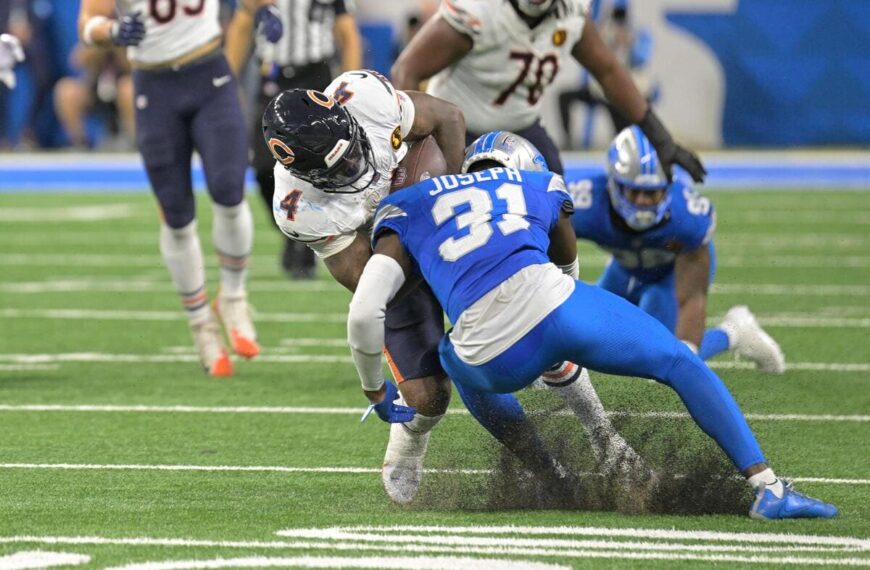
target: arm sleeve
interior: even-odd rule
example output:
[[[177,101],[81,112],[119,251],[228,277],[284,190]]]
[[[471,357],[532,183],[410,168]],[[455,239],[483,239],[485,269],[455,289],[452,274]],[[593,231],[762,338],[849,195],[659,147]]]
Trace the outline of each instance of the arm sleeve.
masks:
[[[392,300],[405,281],[404,273],[397,261],[391,257],[381,254],[374,254],[366,264],[350,304],[347,327],[348,333],[348,344],[364,390],[373,391],[380,389],[384,382],[382,354],[385,339],[384,324],[387,304]]]
[[[396,91],[396,92],[399,103],[400,115],[401,119],[400,128],[401,135],[403,139],[407,137],[410,132],[415,120],[415,107],[413,102],[407,94],[402,91]]]
[[[408,214],[399,206],[387,201],[382,201],[375,215],[371,237],[373,249],[374,248],[380,235],[386,230],[390,230],[396,232],[400,238],[406,233]]]

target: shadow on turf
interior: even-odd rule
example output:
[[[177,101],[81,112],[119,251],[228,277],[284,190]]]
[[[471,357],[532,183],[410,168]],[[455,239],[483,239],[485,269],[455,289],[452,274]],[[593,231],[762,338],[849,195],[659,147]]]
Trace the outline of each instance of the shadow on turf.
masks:
[[[574,481],[555,488],[530,474],[512,453],[494,444],[492,438],[477,428],[470,437],[476,441],[457,446],[441,446],[441,452],[427,458],[427,467],[449,469],[467,468],[471,464],[479,468],[481,450],[490,450],[488,461],[492,475],[469,475],[433,474],[427,476],[412,508],[425,509],[476,511],[532,510],[551,509],[587,511],[607,511],[631,514],[666,514],[689,515],[718,514],[746,514],[752,499],[749,488],[724,455],[690,420],[621,417],[614,420],[614,424],[635,449],[655,468],[659,478],[658,484],[652,487],[598,475],[592,450],[578,421],[550,399],[538,397],[524,405],[550,451],[575,476]],[[476,457],[469,461],[469,449],[474,449]]]

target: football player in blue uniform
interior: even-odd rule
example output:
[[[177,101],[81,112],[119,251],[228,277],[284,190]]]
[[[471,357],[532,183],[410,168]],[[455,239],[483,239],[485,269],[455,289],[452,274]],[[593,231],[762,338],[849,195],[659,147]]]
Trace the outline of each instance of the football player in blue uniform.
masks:
[[[657,319],[705,360],[727,350],[749,359],[765,372],[780,374],[785,371],[785,359],[779,345],[762,329],[746,306],[736,306],[730,309],[719,326],[705,331],[707,293],[715,273],[715,251],[712,237],[716,227],[716,213],[709,199],[700,195],[687,183],[677,179],[669,184],[653,146],[638,127],[628,127],[618,134],[609,148],[606,174],[571,183],[570,191],[575,209],[572,222],[576,236],[593,242],[614,256],[597,283],[601,287],[626,299]]]
[[[552,173],[499,167],[491,158],[475,162],[470,173],[428,179],[380,201],[372,233],[375,252],[366,265],[349,308],[348,339],[366,395],[377,413],[414,410],[395,403],[395,391],[385,382],[381,359],[386,307],[407,280],[423,276],[455,325],[439,344],[440,363],[455,382],[485,392],[508,393],[528,386],[544,371],[567,361],[606,373],[654,379],[676,390],[698,426],[715,440],[757,492],[749,515],[764,519],[836,516],[836,507],[798,493],[770,469],[742,413],[723,383],[690,348],[667,330],[661,323],[625,300],[598,287],[585,285],[559,269],[575,262],[577,244],[571,222],[573,203],[561,177]]]

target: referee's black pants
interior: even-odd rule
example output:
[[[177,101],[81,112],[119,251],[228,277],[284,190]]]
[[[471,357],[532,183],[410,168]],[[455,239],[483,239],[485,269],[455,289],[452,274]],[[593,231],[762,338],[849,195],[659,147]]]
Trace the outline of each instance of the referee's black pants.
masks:
[[[329,63],[321,62],[293,68],[285,68],[274,80],[264,77],[260,81],[256,106],[253,114],[251,140],[251,162],[268,214],[268,219],[272,220],[272,200],[275,188],[274,171],[275,160],[266,146],[263,138],[261,121],[263,112],[271,99],[282,91],[293,88],[323,90],[333,80]],[[312,277],[315,263],[314,251],[304,245],[287,238],[282,259],[282,268],[293,277]]]

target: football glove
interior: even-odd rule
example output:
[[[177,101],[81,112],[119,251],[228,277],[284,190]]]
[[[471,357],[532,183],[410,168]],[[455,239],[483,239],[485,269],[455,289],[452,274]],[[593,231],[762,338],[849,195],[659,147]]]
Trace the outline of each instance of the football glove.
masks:
[[[141,14],[137,11],[136,13],[125,15],[113,23],[110,34],[112,43],[119,46],[137,46],[144,38],[146,31],[144,22],[141,19]]]
[[[696,154],[675,143],[669,132],[649,107],[642,120],[638,125],[653,145],[669,182],[673,180],[672,165],[677,164],[687,171],[695,182],[702,183],[707,172]]]
[[[263,5],[255,12],[255,22],[258,32],[270,43],[276,43],[283,37],[283,25],[279,10],[273,5]]]
[[[394,403],[399,396],[396,386],[388,380],[384,384],[386,390],[383,400],[377,404],[370,404],[366,411],[361,418],[361,422],[365,421],[370,414],[374,411],[380,419],[387,423],[404,423],[412,420],[416,412],[416,408]]]
[[[14,36],[7,34],[0,34],[0,81],[10,89],[14,89],[16,82],[16,77],[14,72],[14,68],[17,63],[24,61],[24,53],[19,40]]]

